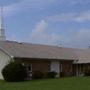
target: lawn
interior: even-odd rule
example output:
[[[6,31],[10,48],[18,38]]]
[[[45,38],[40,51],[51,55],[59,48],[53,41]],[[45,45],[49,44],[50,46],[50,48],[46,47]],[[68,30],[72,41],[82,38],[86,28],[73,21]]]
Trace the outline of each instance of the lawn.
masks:
[[[90,90],[90,77],[71,77],[73,78],[68,78],[54,79],[39,80],[27,81],[23,82],[13,83],[2,81],[0,81],[0,90]]]

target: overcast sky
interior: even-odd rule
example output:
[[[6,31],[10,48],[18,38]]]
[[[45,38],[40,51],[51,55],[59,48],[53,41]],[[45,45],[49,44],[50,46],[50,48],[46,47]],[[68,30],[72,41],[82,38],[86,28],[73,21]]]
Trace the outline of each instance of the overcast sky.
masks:
[[[42,44],[56,45],[60,46],[80,48],[88,48],[89,45],[90,47],[90,0],[0,0],[0,5],[3,5],[4,7],[3,13],[4,15],[4,25],[6,32],[6,36],[8,40],[12,40],[26,42]]]

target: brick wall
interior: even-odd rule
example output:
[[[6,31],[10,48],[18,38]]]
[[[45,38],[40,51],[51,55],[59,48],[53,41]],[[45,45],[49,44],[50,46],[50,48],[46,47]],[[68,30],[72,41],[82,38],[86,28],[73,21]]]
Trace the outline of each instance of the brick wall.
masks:
[[[72,61],[63,61],[59,63],[62,64],[62,76],[66,76],[65,77],[73,75],[72,74]]]
[[[35,60],[37,61],[33,60],[35,61],[29,60],[31,61],[26,61],[23,63],[27,64],[31,64],[32,66],[32,72],[36,71],[40,71],[44,73],[48,72],[49,70],[50,72],[50,62],[48,61],[39,61]]]
[[[46,72],[49,72],[50,71],[50,67],[51,61],[46,60],[42,60],[36,59],[38,60],[32,59],[21,59],[21,61],[22,61],[26,64],[31,64],[32,66],[32,72],[36,71],[40,71],[46,74]],[[59,62],[61,63],[59,64],[62,64],[62,68],[63,76],[71,76],[72,74],[72,65],[73,61],[68,61],[70,60],[67,61],[63,60]],[[60,68],[60,73],[61,71],[61,66]],[[18,59],[17,58],[17,60],[18,60]]]

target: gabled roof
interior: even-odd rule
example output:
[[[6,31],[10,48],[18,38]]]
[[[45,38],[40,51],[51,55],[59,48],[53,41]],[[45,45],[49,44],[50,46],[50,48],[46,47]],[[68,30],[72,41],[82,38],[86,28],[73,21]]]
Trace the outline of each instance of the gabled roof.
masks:
[[[13,41],[0,41],[0,49],[1,47],[4,51],[8,52],[8,54],[14,57],[25,58],[35,58],[50,59],[55,59],[62,60],[60,59],[65,60],[76,60],[77,58],[74,54],[72,50],[68,48],[64,48],[55,46],[43,45],[34,44],[26,43],[20,43]]]
[[[54,60],[52,59],[59,60],[75,60],[78,61],[74,63],[90,63],[90,50],[88,49],[79,49],[71,48],[59,47],[55,46],[43,45],[35,44],[25,43],[21,43],[14,41],[0,41],[0,48],[9,54],[10,56],[22,58],[36,58],[44,60],[42,59],[47,59]]]
[[[78,62],[76,63],[90,63],[90,49],[74,49],[74,52],[78,59]]]

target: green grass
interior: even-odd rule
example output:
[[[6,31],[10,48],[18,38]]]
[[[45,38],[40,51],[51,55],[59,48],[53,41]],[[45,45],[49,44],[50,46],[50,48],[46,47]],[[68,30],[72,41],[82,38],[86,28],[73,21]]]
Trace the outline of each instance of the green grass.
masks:
[[[57,79],[53,79],[39,80],[27,81],[23,82],[13,83],[2,81],[0,81],[0,90],[90,90],[90,77],[72,77],[70,78],[65,78]]]

